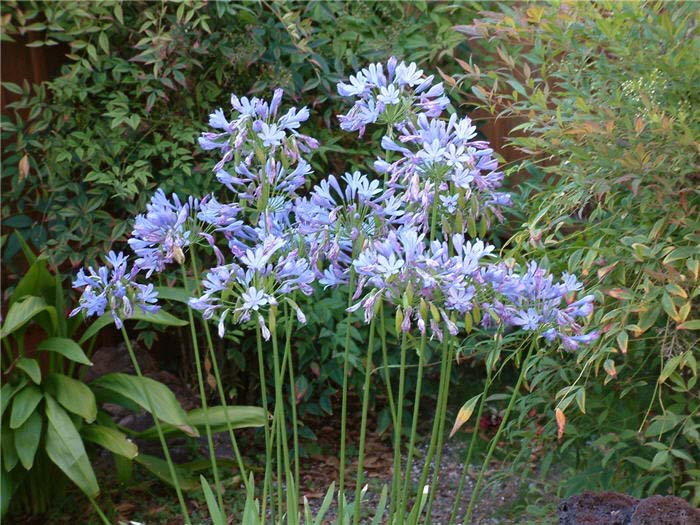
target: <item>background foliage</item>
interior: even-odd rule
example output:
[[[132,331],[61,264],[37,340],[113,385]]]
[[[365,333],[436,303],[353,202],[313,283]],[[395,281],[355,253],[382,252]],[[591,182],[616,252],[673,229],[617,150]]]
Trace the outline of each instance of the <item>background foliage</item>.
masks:
[[[519,192],[524,228],[509,242],[511,254],[544,257],[550,266],[583,274],[601,302],[593,321],[603,328],[598,344],[560,360],[542,358],[531,377],[530,393],[521,404],[522,417],[539,413],[546,419],[545,431],[537,430],[544,422],[531,419],[530,428],[512,435],[527,445],[517,459],[521,465],[541,453],[543,442],[556,436],[552,407],[564,410],[565,430],[559,449],[544,455],[544,471],[555,458],[568,466],[563,492],[572,493],[586,488],[623,490],[636,495],[670,492],[700,504],[700,399],[697,388],[700,320],[700,101],[696,87],[700,81],[700,11],[693,4],[595,3],[501,5],[472,24],[456,27],[485,52],[469,61],[459,61],[464,72],[452,79],[469,101],[493,115],[518,121],[509,142],[528,156],[521,166],[529,176]]]
[[[314,162],[319,174],[333,168],[332,154],[341,150],[326,130],[334,121],[339,102],[335,94],[335,82],[368,63],[394,55],[423,63],[434,63],[462,41],[451,29],[451,17],[466,8],[418,3],[409,5],[383,2],[98,2],[7,2],[2,5],[3,34],[6,39],[32,34],[31,46],[60,46],[67,54],[59,77],[37,86],[4,83],[4,87],[22,98],[11,106],[15,118],[3,120],[3,140],[6,144],[2,174],[4,230],[7,236],[3,257],[7,264],[18,251],[17,239],[10,235],[15,228],[39,250],[45,250],[54,265],[90,263],[130,231],[129,219],[142,211],[155,188],[200,196],[216,188],[211,176],[212,160],[201,152],[196,142],[210,111],[228,104],[229,94],[266,93],[279,86],[298,104],[311,106],[319,117],[306,131],[324,144]]]

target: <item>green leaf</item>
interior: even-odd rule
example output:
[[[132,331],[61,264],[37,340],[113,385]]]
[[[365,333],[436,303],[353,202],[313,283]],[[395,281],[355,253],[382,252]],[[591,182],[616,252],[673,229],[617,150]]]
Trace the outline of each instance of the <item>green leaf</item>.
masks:
[[[10,419],[10,428],[15,429],[19,428],[31,415],[36,409],[43,396],[42,392],[36,385],[30,385],[23,389],[16,395],[12,404],[12,409]]]
[[[109,394],[114,393],[134,402],[161,420],[174,426],[191,436],[197,436],[198,432],[189,426],[186,414],[170,389],[165,385],[150,378],[133,376],[121,373],[113,373],[102,376],[91,383],[92,387],[99,399],[109,399]],[[154,404],[152,410],[148,399]]]
[[[30,321],[37,315],[44,310],[53,309],[55,318],[55,309],[49,306],[43,298],[34,296],[28,296],[16,302],[10,307],[1,329],[0,330],[0,338],[4,338],[16,331]]]
[[[9,507],[11,499],[18,485],[15,481],[13,476],[7,472],[2,468],[0,468],[0,518],[5,515]]]
[[[659,377],[658,382],[663,383],[673,374],[679,365],[685,354],[680,354],[673,357],[667,361]]]
[[[200,481],[202,489],[203,490],[209,513],[213,525],[226,525],[226,521],[224,516],[208,483],[204,476],[200,475]]]
[[[168,464],[165,460],[149,455],[139,454],[133,459],[143,466],[157,477],[168,484],[173,485],[173,482]],[[181,488],[188,491],[198,489],[200,486],[198,480],[183,469],[175,465],[175,472]]]
[[[0,442],[2,453],[2,463],[5,471],[9,472],[14,469],[18,462],[18,458],[14,444],[15,432],[4,430],[1,434]]]
[[[38,345],[37,350],[54,352],[62,355],[68,359],[78,363],[91,366],[92,362],[87,357],[81,347],[74,341],[72,339],[56,337],[52,337],[43,341]]]
[[[227,416],[232,429],[248,428],[255,427],[262,427],[265,423],[267,419],[264,409],[260,407],[248,406],[232,406],[226,407],[220,406],[208,407],[206,414],[203,408],[190,410],[186,415],[187,424],[201,432],[206,429],[206,418],[208,417],[210,428],[213,433],[222,432],[227,430]],[[145,438],[154,438],[158,435],[155,427],[150,428],[137,434],[138,437]],[[171,425],[162,425],[162,431],[166,434],[172,433],[181,430],[176,427]]]
[[[682,422],[683,418],[680,416],[671,412],[666,412],[665,414],[655,417],[652,422],[646,430],[644,434],[647,437],[657,437],[673,429]]]
[[[18,458],[21,463],[26,470],[30,470],[32,468],[35,455],[38,448],[43,426],[43,421],[41,416],[37,411],[33,411],[30,416],[15,432],[15,436],[14,443]]]
[[[660,467],[666,463],[669,458],[669,450],[663,450],[658,452],[657,452],[652,460],[651,465],[651,470],[656,470]]]
[[[45,390],[50,394],[67,410],[82,417],[86,422],[91,423],[94,421],[97,415],[97,407],[95,397],[90,388],[82,382],[61,374],[53,373],[48,376],[45,382]]]
[[[0,418],[3,415],[10,402],[14,395],[18,392],[26,385],[27,381],[23,376],[17,384],[5,383],[0,390]]]
[[[10,305],[27,296],[33,296],[47,299],[45,294],[47,290],[52,290],[54,287],[54,278],[48,270],[46,257],[38,257],[19,281],[14,291],[10,300]]]
[[[180,287],[175,287],[157,286],[154,288],[156,292],[157,291],[159,299],[172,300],[186,304],[188,304],[191,296],[184,288]]]
[[[38,362],[34,359],[29,358],[25,357],[20,357],[16,362],[15,366],[19,369],[23,370],[30,378],[34,383],[39,384],[41,383],[41,371]]]
[[[166,326],[186,326],[188,322],[180,319],[162,309],[155,313],[148,313],[136,308],[133,315],[128,319],[136,320],[140,320]],[[110,313],[106,313],[99,318],[88,328],[78,342],[82,344],[98,333],[103,328],[115,322]]]
[[[46,413],[48,420],[46,439],[46,451],[50,459],[90,498],[95,498],[99,493],[99,489],[95,475],[84,447],[83,441],[69,416],[50,395],[46,395]]]
[[[115,428],[112,428],[97,424],[91,424],[82,428],[80,433],[84,440],[92,442],[97,444],[113,453],[132,459],[136,457],[138,453],[138,447],[122,432]]]
[[[677,329],[688,330],[700,330],[700,319],[695,319],[693,320],[687,321],[676,326]]]

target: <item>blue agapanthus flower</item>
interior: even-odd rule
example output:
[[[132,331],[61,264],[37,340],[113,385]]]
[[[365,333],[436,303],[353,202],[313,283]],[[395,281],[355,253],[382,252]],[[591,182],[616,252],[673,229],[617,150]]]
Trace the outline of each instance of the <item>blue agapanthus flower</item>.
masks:
[[[349,78],[349,83],[337,83],[338,94],[345,97],[352,97],[356,99],[355,104],[346,114],[338,116],[342,130],[356,131],[362,136],[367,125],[382,121],[393,126],[404,122],[412,116],[421,114],[431,117],[438,117],[449,104],[449,100],[445,95],[442,83],[433,84],[434,77],[431,75],[426,77],[415,63],[407,64],[392,57],[387,61],[386,67],[380,63],[372,64]]]
[[[147,271],[147,278],[154,271],[159,272],[163,271],[166,265],[174,261],[181,264],[184,260],[184,250],[192,241],[193,236],[190,221],[190,214],[198,212],[199,202],[191,197],[183,204],[175,193],[170,201],[162,190],[158,189],[147,206],[147,213],[136,217],[134,228],[128,243],[137,255],[136,266]]]
[[[160,308],[157,304],[157,294],[152,284],[145,285],[134,282],[139,270],[136,266],[129,270],[128,265],[128,257],[121,253],[110,252],[106,258],[107,265],[98,267],[96,271],[89,266],[87,275],[81,268],[73,284],[73,288],[82,288],[83,292],[79,300],[79,304],[70,314],[71,318],[82,311],[88,316],[96,315],[101,316],[109,309],[117,328],[121,329],[123,325],[123,320],[130,318],[134,313],[135,309],[140,309],[145,312],[156,313]]]

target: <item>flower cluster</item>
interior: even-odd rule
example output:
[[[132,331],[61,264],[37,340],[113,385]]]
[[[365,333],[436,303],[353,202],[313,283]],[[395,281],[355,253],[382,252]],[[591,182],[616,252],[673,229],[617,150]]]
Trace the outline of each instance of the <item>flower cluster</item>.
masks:
[[[533,262],[521,273],[495,258],[493,247],[476,238],[469,225],[489,211],[501,218],[499,207],[510,204],[509,194],[498,191],[504,179],[488,143],[476,139],[476,129],[469,118],[441,117],[449,103],[442,86],[415,66],[392,58],[385,64],[373,64],[337,86],[339,94],[354,98],[354,106],[340,118],[341,129],[363,133],[370,123],[386,124],[387,131],[381,142],[386,156],[373,163],[379,179],[357,171],[324,177],[306,196],[297,195],[313,173],[304,156],[318,146],[318,141],[298,131],[309,116],[308,108],[281,110],[282,90],[276,90],[271,100],[231,96],[230,116],[220,109],[210,115],[209,124],[216,131],[201,133],[200,146],[222,154],[214,170],[221,184],[235,195],[231,203],[209,194],[201,202],[191,197],[185,202],[158,189],[144,215],[138,215],[129,244],[138,257],[134,269],[126,275],[126,257],[110,254],[111,276],[107,267],[80,273],[75,285],[86,287],[78,310],[101,314],[109,307],[118,325],[137,305],[149,312],[157,308],[152,288],[132,282],[139,270],[161,272],[169,262],[183,262],[187,248],[204,238],[218,261],[202,281],[202,293],[188,302],[207,319],[218,317],[219,335],[224,336],[226,318],[236,323],[256,322],[265,338],[271,336],[263,314],[286,300],[302,323],[304,316],[291,295],[296,292],[312,295],[314,282],[326,287],[354,282],[352,311],[363,308],[368,322],[383,302],[395,305],[403,332],[415,328],[441,339],[445,327],[452,335],[458,332],[457,320],[478,308],[485,326],[500,324],[540,333],[548,342],[558,341],[569,351],[595,338],[597,333],[584,334],[579,320],[592,312],[592,295],[573,302],[572,298],[582,285],[568,273],[559,282]]]
[[[555,282],[553,276],[534,262],[528,263],[526,271],[522,274],[516,273],[513,268],[501,262],[481,269],[478,280],[494,292],[494,298],[482,305],[486,313],[483,320],[484,324],[502,323],[506,325],[516,326],[526,331],[541,331],[544,338],[549,342],[559,339],[566,350],[571,351],[577,350],[580,344],[589,343],[598,337],[598,332],[582,333],[582,327],[576,320],[592,314],[594,295],[587,295],[575,301],[566,300],[582,289],[582,285],[575,276],[565,273],[559,282]]]
[[[107,266],[101,266],[95,271],[92,267],[88,267],[88,275],[81,268],[78,273],[77,278],[73,283],[73,288],[84,288],[77,308],[71,311],[70,316],[74,316],[83,311],[89,316],[95,315],[102,316],[108,308],[118,329],[122,328],[123,320],[132,317],[135,308],[151,313],[157,312],[160,308],[157,304],[157,295],[152,284],[145,285],[134,282],[139,269],[135,267],[128,269],[128,257],[121,253],[115,254],[112,250],[106,258]]]
[[[387,61],[385,73],[384,65],[380,63],[373,64],[350,77],[349,83],[338,83],[337,87],[338,95],[357,98],[356,102],[347,114],[339,116],[341,130],[359,132],[359,136],[363,135],[367,125],[379,122],[395,125],[405,122],[412,116],[421,114],[430,117],[439,116],[449,104],[449,100],[445,95],[442,83],[433,84],[434,76],[424,76],[422,70],[418,69],[415,63],[407,65],[393,57]]]
[[[300,109],[292,108],[278,118],[278,114],[283,94],[282,89],[276,89],[270,102],[257,98],[231,96],[232,115],[229,121],[221,108],[210,115],[209,125],[218,132],[204,132],[199,139],[200,146],[206,150],[218,149],[223,155],[215,167],[217,179],[249,206],[260,211],[267,209],[270,204],[279,207],[282,199],[274,199],[275,195],[291,198],[304,183],[311,170],[310,165],[300,156],[318,147],[318,140],[298,132],[302,122],[309,118],[309,110],[305,107]]]
[[[359,296],[362,289],[370,289],[365,297],[351,309],[364,308],[366,321],[372,317],[376,302],[385,300],[403,310],[402,330],[409,331],[414,320],[421,333],[425,333],[429,323],[433,335],[442,338],[440,326],[443,321],[453,335],[457,333],[457,326],[451,319],[453,313],[463,315],[475,306],[478,275],[483,262],[495,248],[480,241],[468,242],[460,235],[454,235],[449,241],[426,243],[424,234],[410,226],[395,232],[391,232],[386,240],[375,242],[358,256],[353,265],[360,278],[355,296]]]
[[[162,190],[158,189],[147,206],[147,214],[136,216],[134,229],[128,243],[137,255],[136,266],[147,271],[147,278],[153,271],[162,272],[166,265],[174,261],[181,264],[184,260],[184,249],[191,244],[191,230],[186,224],[191,212],[197,212],[200,203],[191,196],[186,203],[182,203],[175,193],[170,201]]]
[[[375,161],[375,170],[388,176],[389,186],[402,190],[404,199],[416,210],[415,221],[425,229],[429,227],[429,210],[436,205],[439,216],[451,216],[459,209],[469,209],[459,228],[463,230],[469,212],[475,218],[483,214],[487,208],[503,219],[498,207],[511,205],[510,195],[497,191],[501,185],[504,177],[487,142],[474,140],[477,131],[468,117],[460,118],[453,114],[448,121],[441,119],[431,119],[421,114],[415,122],[410,121],[399,127],[399,136],[395,139],[385,136],[382,140],[382,147],[393,154],[399,153],[399,158],[392,162],[382,159]]]
[[[204,293],[201,297],[191,299],[189,304],[192,308],[202,311],[204,319],[211,319],[215,313],[219,313],[218,334],[223,337],[225,329],[225,320],[230,312],[235,323],[246,323],[254,314],[267,340],[271,336],[261,313],[261,309],[279,304],[278,298],[286,296],[297,290],[307,295],[312,294],[311,284],[314,280],[314,274],[310,269],[307,259],[299,257],[297,250],[285,251],[287,243],[283,238],[269,237],[260,244],[237,257],[237,261],[213,268],[208,272],[203,282]],[[304,319],[303,314],[291,299],[290,303],[297,312],[300,322]]]

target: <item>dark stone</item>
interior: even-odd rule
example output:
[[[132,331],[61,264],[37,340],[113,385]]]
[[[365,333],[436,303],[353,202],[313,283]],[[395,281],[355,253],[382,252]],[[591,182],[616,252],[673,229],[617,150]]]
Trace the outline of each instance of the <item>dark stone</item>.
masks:
[[[559,525],[700,525],[700,510],[692,508],[685,500],[677,497],[656,495],[642,500],[623,494],[608,492],[596,493],[587,491],[562,501],[559,506]]]
[[[596,493],[587,491],[581,494],[573,496],[561,502],[559,506],[560,525],[627,525],[639,499],[627,495],[609,492]]]
[[[639,502],[632,516],[630,525],[700,525],[700,510],[692,508],[685,500],[677,497],[654,495]]]

